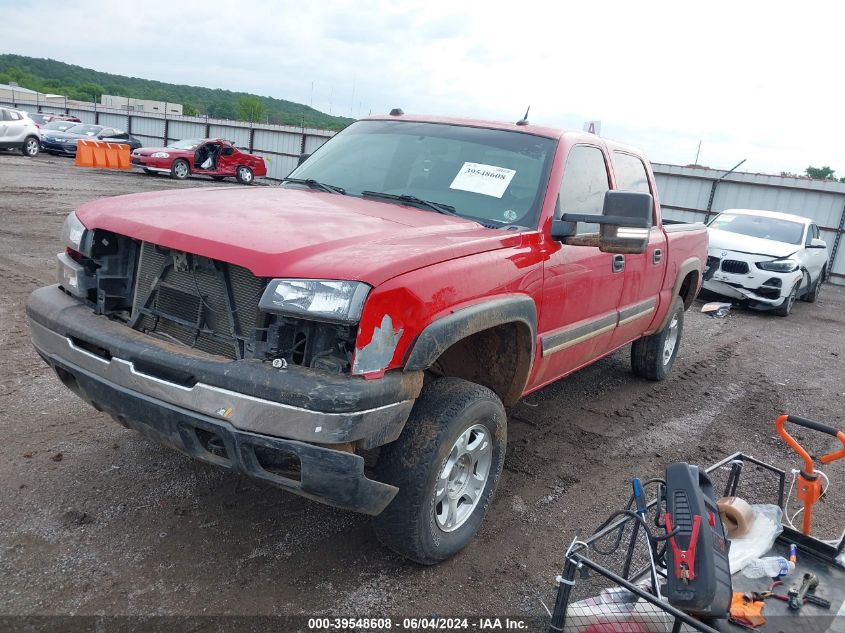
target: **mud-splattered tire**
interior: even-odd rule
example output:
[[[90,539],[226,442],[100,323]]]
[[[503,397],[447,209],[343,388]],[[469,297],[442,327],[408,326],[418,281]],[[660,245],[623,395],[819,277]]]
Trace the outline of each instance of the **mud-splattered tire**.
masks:
[[[490,389],[458,378],[440,378],[426,385],[419,397],[400,437],[394,442],[383,447],[376,469],[378,480],[398,487],[399,491],[389,506],[373,520],[374,529],[382,543],[406,557],[424,565],[436,564],[452,557],[467,545],[479,528],[492,501],[503,467],[506,448],[506,414],[501,401]]]
[[[685,308],[683,300],[676,296],[670,308],[670,315],[663,329],[649,336],[641,338],[633,343],[631,353],[632,370],[635,375],[654,381],[663,381],[671,371],[681,343]]]

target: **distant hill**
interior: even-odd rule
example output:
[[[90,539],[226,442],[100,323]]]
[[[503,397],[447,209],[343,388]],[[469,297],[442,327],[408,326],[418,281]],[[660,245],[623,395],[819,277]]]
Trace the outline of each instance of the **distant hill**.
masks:
[[[220,118],[246,120],[245,112],[256,112],[255,99],[259,100],[263,106],[262,121],[268,119],[272,123],[336,130],[345,127],[353,119],[329,115],[305,105],[279,99],[226,90],[174,84],[106,73],[49,59],[42,59],[10,54],[0,54],[0,83],[16,82],[22,87],[45,93],[63,94],[72,99],[99,102],[100,95],[107,94],[163,101],[183,104],[185,114],[204,115]]]

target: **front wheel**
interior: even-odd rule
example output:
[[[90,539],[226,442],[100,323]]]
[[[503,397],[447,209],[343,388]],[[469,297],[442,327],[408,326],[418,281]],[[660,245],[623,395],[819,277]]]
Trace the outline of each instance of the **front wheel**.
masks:
[[[21,153],[25,156],[29,157],[33,157],[37,156],[40,150],[40,145],[39,140],[35,137],[30,136],[26,138],[21,148]]]
[[[243,184],[250,184],[254,181],[254,176],[253,172],[249,167],[243,166],[239,166],[236,171],[236,177],[237,181]]]
[[[804,300],[810,303],[815,303],[819,295],[821,288],[822,283],[823,283],[826,276],[826,265],[821,271],[819,276],[815,282],[804,297]]]
[[[663,329],[649,336],[638,339],[633,343],[631,352],[632,370],[635,375],[654,381],[662,381],[667,377],[671,370],[679,349],[682,336],[685,306],[681,297],[675,297],[670,309],[669,319]]]
[[[377,480],[397,486],[400,490],[388,507],[373,520],[374,529],[382,543],[406,557],[426,566],[441,562],[455,555],[468,544],[479,528],[489,508],[503,468],[506,446],[506,415],[500,399],[489,388],[457,378],[440,378],[427,384],[423,389],[400,437],[394,442],[383,447],[377,466]]]
[[[190,174],[190,169],[189,165],[187,161],[183,159],[178,159],[173,162],[171,169],[171,176],[175,179],[179,180],[183,180],[187,178]]]
[[[786,317],[790,314],[795,303],[801,283],[800,278],[795,284],[791,290],[790,293],[777,308],[773,311],[777,316]]]

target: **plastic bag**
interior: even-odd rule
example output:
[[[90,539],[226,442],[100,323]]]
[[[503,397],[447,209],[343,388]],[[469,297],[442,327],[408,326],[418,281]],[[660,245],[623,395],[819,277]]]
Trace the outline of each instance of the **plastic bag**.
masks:
[[[731,573],[734,574],[742,570],[749,562],[765,555],[772,547],[777,537],[783,530],[781,508],[773,504],[756,504],[751,506],[754,514],[754,519],[748,532],[740,538],[735,538],[730,540],[729,562]]]

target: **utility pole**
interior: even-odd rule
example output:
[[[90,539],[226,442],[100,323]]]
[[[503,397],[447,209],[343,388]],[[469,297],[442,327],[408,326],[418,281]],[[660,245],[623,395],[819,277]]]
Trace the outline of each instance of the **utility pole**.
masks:
[[[722,181],[726,177],[733,172],[748,159],[743,159],[719,178],[713,181],[706,211],[705,224],[709,222],[712,207],[718,183]]]
[[[702,141],[700,139],[697,150],[694,164],[697,165],[699,164],[699,159]]]

